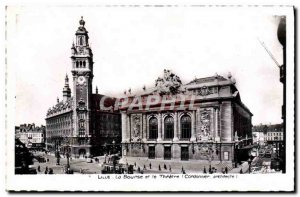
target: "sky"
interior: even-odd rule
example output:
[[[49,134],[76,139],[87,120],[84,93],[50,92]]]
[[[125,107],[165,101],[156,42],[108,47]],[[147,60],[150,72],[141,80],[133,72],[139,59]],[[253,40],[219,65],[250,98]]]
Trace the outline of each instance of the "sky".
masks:
[[[222,8],[205,9],[200,7],[111,7],[101,6],[95,7],[39,6],[7,8],[7,66],[11,69],[9,73],[15,87],[15,93],[16,125],[27,123],[45,124],[45,120],[47,109],[55,104],[57,97],[62,100],[62,91],[66,73],[71,80],[71,46],[82,15],[85,21],[85,27],[89,31],[90,43],[94,56],[94,70],[93,89],[98,86],[99,93],[111,96],[121,96],[125,90],[131,88],[133,93],[141,91],[143,86],[153,87],[156,78],[163,75],[163,69],[169,69],[181,78],[184,84],[196,78],[213,76],[217,73],[225,77],[231,72],[241,96],[242,102],[253,112],[252,124],[271,124],[281,123],[281,107],[283,100],[283,87],[279,80],[279,69],[261,45],[258,40],[263,41],[279,63],[282,64],[282,48],[277,38],[277,29],[279,18],[268,12],[258,9],[245,10],[241,8],[228,9]]]

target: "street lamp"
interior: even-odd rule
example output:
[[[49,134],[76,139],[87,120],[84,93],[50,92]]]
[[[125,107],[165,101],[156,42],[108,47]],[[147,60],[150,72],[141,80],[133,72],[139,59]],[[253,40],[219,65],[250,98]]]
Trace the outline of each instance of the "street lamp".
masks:
[[[69,141],[67,137],[66,136],[65,141],[67,150],[66,150],[67,164],[67,169],[71,168],[70,167],[70,163],[69,160],[70,154]]]
[[[115,152],[115,140],[113,140],[112,143],[113,147],[112,154],[116,153]]]
[[[60,165],[60,159],[59,146],[59,142],[60,141],[56,140],[56,157],[57,161],[56,159],[56,165]]]
[[[249,157],[248,161],[249,169],[249,175],[251,172],[251,159]]]

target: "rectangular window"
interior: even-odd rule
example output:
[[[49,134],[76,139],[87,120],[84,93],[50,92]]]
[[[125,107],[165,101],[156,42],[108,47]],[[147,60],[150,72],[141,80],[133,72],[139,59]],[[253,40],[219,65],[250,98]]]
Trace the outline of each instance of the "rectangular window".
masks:
[[[181,160],[189,160],[189,156],[188,147],[181,147]]]
[[[229,160],[229,152],[225,151],[224,154],[224,160]]]
[[[171,160],[171,147],[164,147],[164,159],[167,160]]]
[[[155,146],[149,146],[148,158],[151,159],[155,159]]]

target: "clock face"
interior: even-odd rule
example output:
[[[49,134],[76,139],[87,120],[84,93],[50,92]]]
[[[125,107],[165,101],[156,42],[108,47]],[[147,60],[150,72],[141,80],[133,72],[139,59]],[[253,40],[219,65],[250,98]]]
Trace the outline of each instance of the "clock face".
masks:
[[[85,77],[81,76],[77,78],[79,79],[77,80],[80,85],[82,85],[85,81]]]

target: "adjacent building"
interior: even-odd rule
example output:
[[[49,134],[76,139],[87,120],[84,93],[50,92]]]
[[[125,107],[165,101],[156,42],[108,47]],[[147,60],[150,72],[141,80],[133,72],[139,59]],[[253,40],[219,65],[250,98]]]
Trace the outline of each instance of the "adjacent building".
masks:
[[[71,55],[73,88],[72,86],[70,89],[68,76],[65,77],[65,84],[63,90],[63,100],[57,99],[57,103],[52,107],[49,108],[46,117],[46,130],[47,136],[46,141],[47,149],[53,152],[58,151],[64,154],[68,151],[71,155],[80,156],[99,155],[108,150],[111,146],[113,147],[121,141],[121,128],[120,115],[118,111],[113,109],[105,110],[99,108],[101,99],[104,95],[99,95],[96,87],[96,93],[92,93],[93,71],[94,64],[92,51],[89,45],[89,39],[88,32],[85,27],[85,22],[82,18],[79,22],[80,25],[75,34],[76,39],[71,48]],[[115,98],[106,98],[104,102],[115,103]],[[73,95],[71,95],[71,90],[73,91]]]
[[[265,136],[265,142],[268,144],[273,144],[275,145],[277,143],[283,143],[284,139],[283,126],[283,124],[276,124],[272,125],[268,125],[267,130],[267,132]]]
[[[20,126],[16,126],[15,129],[15,134],[16,138],[20,140],[27,148],[39,150],[43,150],[45,147],[45,133],[46,131],[45,126],[41,125],[42,126],[37,126],[33,123],[31,124],[21,124]]]
[[[266,144],[266,139],[265,137],[267,133],[268,127],[269,126],[265,125],[259,124],[261,125],[257,125],[253,126],[252,130],[253,142],[255,144],[262,146]]]
[[[265,125],[261,124],[259,125],[253,126],[252,133],[253,131],[253,142],[258,144],[261,145],[273,144],[275,145],[277,143],[283,143],[284,139],[283,124],[273,124]]]

